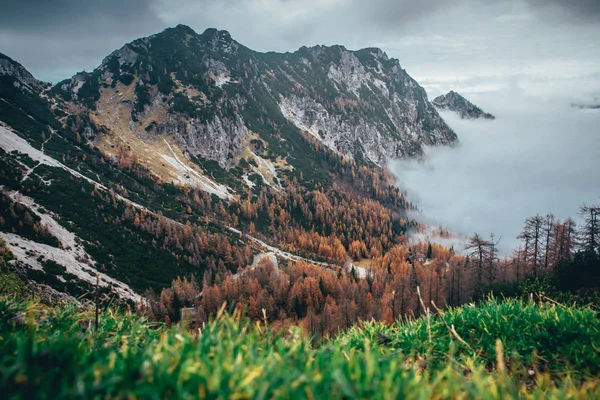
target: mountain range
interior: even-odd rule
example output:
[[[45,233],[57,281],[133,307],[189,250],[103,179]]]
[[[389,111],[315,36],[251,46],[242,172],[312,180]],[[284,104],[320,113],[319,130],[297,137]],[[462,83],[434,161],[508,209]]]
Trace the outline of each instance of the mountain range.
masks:
[[[133,301],[143,292],[165,288],[178,276],[194,275],[208,281],[251,264],[254,256],[269,250],[285,260],[305,259],[317,266],[340,266],[361,258],[381,255],[395,243],[406,240],[405,231],[419,224],[408,219],[405,211],[411,207],[384,166],[388,158],[421,156],[424,146],[452,145],[458,138],[439,115],[423,88],[392,58],[376,47],[351,51],[342,46],[303,47],[292,53],[256,52],[233,40],[228,32],[209,28],[200,35],[187,26],[181,25],[132,42],[108,55],[94,71],[80,73],[55,85],[39,81],[16,61],[0,54],[0,182],[2,186],[0,233],[19,261],[12,264],[19,274],[48,290],[86,296],[99,274],[103,291]]]

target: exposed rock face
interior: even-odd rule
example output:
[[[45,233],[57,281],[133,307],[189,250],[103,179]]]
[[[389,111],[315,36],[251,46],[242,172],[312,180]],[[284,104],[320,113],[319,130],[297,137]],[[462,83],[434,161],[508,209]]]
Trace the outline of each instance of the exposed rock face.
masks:
[[[428,100],[425,91],[400,67],[398,60],[390,59],[380,49],[366,49],[355,52],[350,51],[341,46],[326,47],[319,46],[308,49],[304,48],[291,55],[286,55],[283,64],[288,71],[287,75],[302,78],[296,79],[293,94],[279,93],[279,107],[284,117],[301,129],[309,132],[331,149],[349,157],[360,156],[380,165],[384,163],[386,158],[416,155],[421,153],[423,145],[437,145],[450,144],[456,140],[456,136],[440,117]],[[300,62],[291,60],[300,56]],[[320,78],[326,73],[327,80]]]
[[[234,41],[228,32],[208,29],[201,35],[182,25],[158,34],[132,42],[108,56],[93,73],[76,75],[72,80],[60,83],[59,87],[78,101],[94,106],[102,86],[118,88],[135,85],[135,100],[132,108],[130,125],[136,133],[149,139],[154,132],[172,134],[189,154],[216,161],[224,168],[229,168],[242,151],[250,130],[257,133],[266,140],[280,140],[282,130],[289,129],[289,124],[314,136],[332,150],[348,158],[368,160],[381,166],[387,158],[422,154],[422,145],[446,145],[458,140],[455,133],[448,127],[428,100],[425,91],[400,66],[398,60],[390,59],[379,49],[348,50],[342,46],[302,48],[294,53],[261,53],[255,52]],[[153,119],[152,125],[145,125],[149,119]]]
[[[456,112],[460,115],[462,119],[475,119],[482,118],[492,120],[496,118],[492,114],[486,113],[481,109],[470,102],[465,98],[459,94],[451,90],[448,94],[439,96],[432,101],[433,105],[437,108]]]
[[[249,132],[242,119],[238,114],[233,118],[226,118],[215,115],[212,119],[205,121],[197,119],[182,119],[170,114],[166,126],[166,132],[173,134],[176,139],[186,150],[192,154],[217,161],[221,167],[229,167],[235,156],[240,154],[242,150]]]
[[[11,76],[13,77],[22,83],[37,89],[40,90],[45,84],[37,79],[19,63],[4,54],[0,53],[0,76]]]

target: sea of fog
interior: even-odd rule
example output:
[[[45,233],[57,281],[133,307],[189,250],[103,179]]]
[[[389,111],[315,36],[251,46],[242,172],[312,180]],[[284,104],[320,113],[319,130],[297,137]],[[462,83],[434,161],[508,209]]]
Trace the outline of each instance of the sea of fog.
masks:
[[[442,116],[459,137],[459,143],[454,147],[427,148],[423,161],[390,160],[388,166],[398,178],[400,187],[406,191],[408,199],[417,205],[419,210],[415,217],[422,222],[451,230],[464,237],[475,232],[485,235],[492,233],[503,238],[499,249],[506,255],[514,248],[525,218],[537,214],[553,213],[557,218],[576,217],[581,203],[600,203],[600,110],[582,110],[571,107],[567,101],[528,96],[519,91],[469,95],[469,100],[497,117],[495,121],[479,120],[461,120],[456,113],[442,112]]]

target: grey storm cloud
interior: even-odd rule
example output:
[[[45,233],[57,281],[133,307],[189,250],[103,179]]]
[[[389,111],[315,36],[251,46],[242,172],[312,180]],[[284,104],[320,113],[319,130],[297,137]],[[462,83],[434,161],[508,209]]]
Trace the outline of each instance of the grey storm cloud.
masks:
[[[1,0],[0,5],[2,12],[0,16],[0,25],[2,30],[10,30],[18,32],[41,32],[52,35],[54,31],[64,31],[75,27],[81,29],[78,33],[86,35],[86,31],[100,29],[116,29],[125,31],[135,29],[134,24],[150,24],[159,21],[151,8],[152,2],[145,0],[104,0],[100,1],[88,0]]]
[[[145,0],[131,0],[127,1],[111,0],[96,1],[90,0],[0,0],[0,51],[19,61],[37,77],[44,80],[55,82],[69,77],[74,73],[83,69],[91,70],[98,65],[104,56],[125,43],[140,36],[153,33],[164,28],[158,16],[152,8],[152,3]]]
[[[325,44],[372,45],[383,35],[399,31],[443,5],[442,0],[426,0],[418,2],[410,0],[375,0],[371,2],[356,0],[107,0],[0,0],[0,50],[22,63],[41,79],[55,81],[65,78],[82,69],[92,70],[111,51],[136,38],[158,32],[167,27],[183,23],[200,32],[209,27],[229,30],[239,42],[259,50],[292,51],[303,45]]]
[[[375,46],[380,47],[393,57],[397,57],[415,78],[427,81],[447,81],[462,72],[461,80],[474,70],[502,76],[507,69],[513,76],[523,63],[547,61],[581,60],[570,52],[571,43],[577,43],[579,53],[585,53],[581,65],[589,69],[595,68],[596,60],[588,60],[597,47],[591,40],[598,31],[600,24],[588,23],[598,20],[598,0],[504,0],[491,2],[484,0],[152,0],[0,0],[0,51],[19,61],[40,79],[56,82],[84,69],[90,70],[97,66],[106,55],[130,41],[181,23],[186,24],[199,32],[211,27],[228,30],[236,40],[257,51],[293,51],[302,46],[342,44],[352,49]],[[558,54],[540,54],[537,48],[548,40],[559,41],[559,46],[543,47]],[[579,25],[593,26],[585,32]],[[495,60],[495,55],[501,53],[504,57]],[[498,72],[498,63],[504,69]]]

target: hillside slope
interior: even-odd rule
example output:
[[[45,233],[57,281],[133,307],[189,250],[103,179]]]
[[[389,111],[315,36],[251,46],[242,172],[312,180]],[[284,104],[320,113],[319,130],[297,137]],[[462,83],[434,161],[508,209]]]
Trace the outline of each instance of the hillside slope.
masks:
[[[27,267],[30,278],[48,283],[57,290],[78,295],[88,293],[98,271],[102,273],[101,285],[111,292],[132,300],[145,291],[165,288],[178,276],[193,276],[209,285],[229,271],[234,272],[251,264],[254,255],[277,248],[279,253],[340,267],[352,259],[382,255],[390,247],[407,239],[403,233],[416,223],[405,218],[408,204],[389,173],[382,166],[386,158],[421,154],[422,146],[450,144],[457,139],[427,99],[426,93],[397,63],[378,49],[350,51],[341,46],[304,48],[292,53],[256,53],[233,40],[227,32],[210,29],[199,35],[183,25],[128,44],[106,57],[101,65],[91,73],[83,72],[52,87],[39,81],[10,57],[0,56],[0,185],[2,192],[0,231],[12,250]]]

